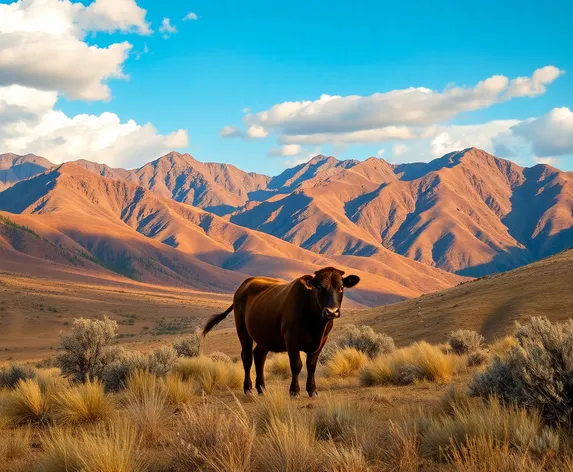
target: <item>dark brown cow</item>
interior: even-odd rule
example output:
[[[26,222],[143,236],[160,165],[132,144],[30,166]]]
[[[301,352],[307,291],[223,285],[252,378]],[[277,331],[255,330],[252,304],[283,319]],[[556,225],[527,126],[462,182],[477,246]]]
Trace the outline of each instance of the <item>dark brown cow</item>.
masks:
[[[310,397],[317,394],[314,376],[319,355],[332,328],[334,319],[339,318],[344,288],[354,287],[361,280],[355,275],[343,277],[344,271],[328,267],[315,272],[315,276],[305,275],[289,283],[266,277],[255,277],[246,279],[235,293],[232,305],[223,313],[212,317],[205,326],[203,333],[205,335],[234,309],[236,327],[242,348],[241,356],[245,372],[244,391],[249,394],[252,388],[250,372],[254,356],[256,375],[256,389],[260,395],[265,388],[264,373],[264,365],[268,352],[288,352],[292,376],[290,391],[291,396],[298,396],[300,391],[298,377],[302,367],[300,351],[307,353],[307,369],[308,373],[306,389]],[[253,343],[257,344],[253,352]]]

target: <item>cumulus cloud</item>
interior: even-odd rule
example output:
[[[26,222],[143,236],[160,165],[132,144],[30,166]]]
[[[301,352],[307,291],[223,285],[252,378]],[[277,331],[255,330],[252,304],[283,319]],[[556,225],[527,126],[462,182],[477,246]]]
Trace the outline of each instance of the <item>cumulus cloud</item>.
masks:
[[[193,12],[189,12],[183,19],[183,21],[196,20],[198,20],[198,18],[197,14]]]
[[[113,43],[105,47],[87,44],[83,39],[88,32],[107,31],[135,32],[141,34],[149,34],[151,30],[145,18],[147,12],[138,6],[134,0],[96,0],[87,6],[65,0],[19,0],[9,4],[0,4],[0,86],[7,86],[16,84],[48,91],[62,91],[68,98],[91,100],[110,99],[110,91],[106,82],[113,78],[126,78],[122,66],[133,46],[128,42]]]
[[[250,126],[247,130],[247,137],[251,139],[260,139],[264,138],[268,136],[268,131],[263,127],[259,125],[255,124]]]
[[[165,17],[164,16],[161,26],[159,27],[159,31],[164,34],[161,36],[165,39],[169,37],[170,33],[171,34],[177,33],[177,29],[176,26],[172,25],[169,18]]]
[[[279,136],[279,142],[285,144],[359,143],[392,140],[418,139],[426,127],[446,122],[462,113],[486,108],[492,105],[518,97],[530,97],[543,94],[547,86],[564,73],[554,66],[547,66],[534,71],[531,77],[521,77],[510,79],[501,75],[492,76],[471,87],[450,87],[441,92],[422,87],[413,87],[365,96],[340,96],[322,95],[318,100],[286,102],[275,105],[267,110],[245,116],[245,124],[250,127],[259,126],[276,132]]]
[[[242,130],[235,126],[226,126],[220,130],[219,133],[221,137],[226,138],[236,138],[234,137],[243,138],[244,134]]]
[[[530,119],[514,125],[511,130],[513,134],[530,142],[534,153],[539,157],[550,157],[559,156],[567,154],[573,154],[573,112],[568,107],[555,108],[545,115],[538,118]]]
[[[382,157],[384,155],[385,151],[385,149],[380,149],[379,151],[378,149],[377,155],[378,157]]]
[[[0,87],[0,114],[2,121],[0,128],[0,149],[19,154],[32,152],[45,157],[56,163],[82,158],[108,164],[112,166],[135,167],[172,149],[187,147],[189,139],[186,130],[180,130],[167,135],[162,135],[150,124],[139,125],[133,120],[122,122],[116,114],[107,112],[97,115],[82,114],[70,117],[54,108],[58,94],[19,86]]]
[[[268,152],[268,156],[279,157],[298,156],[302,151],[301,145],[295,144],[291,144],[289,145],[285,145],[279,148],[273,148]]]
[[[392,151],[393,157],[397,158],[401,158],[408,150],[408,146],[407,146],[403,144],[397,144],[393,146],[392,147]]]

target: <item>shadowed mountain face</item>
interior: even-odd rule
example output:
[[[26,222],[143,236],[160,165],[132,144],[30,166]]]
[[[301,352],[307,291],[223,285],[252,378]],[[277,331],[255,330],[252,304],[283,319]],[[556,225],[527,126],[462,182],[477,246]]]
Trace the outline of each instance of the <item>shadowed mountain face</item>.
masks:
[[[278,238],[315,255],[319,254],[341,264],[351,264],[371,273],[388,275],[387,269],[392,268],[395,280],[418,273],[416,290],[428,291],[430,285],[421,282],[424,277],[434,278],[438,272],[427,272],[433,266],[463,275],[478,276],[518,267],[569,247],[573,244],[573,176],[547,165],[524,168],[474,148],[448,154],[429,163],[392,165],[382,159],[370,158],[362,162],[352,160],[340,161],[333,157],[318,156],[273,178],[253,173],[246,173],[228,164],[202,163],[188,155],[172,152],[136,170],[115,169],[87,161],[76,161],[75,172],[81,167],[91,173],[128,184],[169,205],[178,202],[224,217],[228,225],[256,230]],[[46,175],[37,175],[33,184],[18,189],[18,198],[12,197],[9,188],[0,194],[1,209],[15,213],[26,212],[35,204],[41,211],[48,205],[42,194],[52,182]],[[35,174],[33,167],[27,173],[14,167],[25,164],[45,166],[37,174],[51,166],[49,162],[35,156],[0,156],[0,172],[11,172],[10,185]],[[181,248],[182,234],[163,234],[165,229],[148,215],[143,219],[130,211],[135,231],[155,239],[162,235],[161,243],[174,248]],[[223,267],[235,267],[235,262],[226,261]],[[424,263],[411,266],[407,259]]]

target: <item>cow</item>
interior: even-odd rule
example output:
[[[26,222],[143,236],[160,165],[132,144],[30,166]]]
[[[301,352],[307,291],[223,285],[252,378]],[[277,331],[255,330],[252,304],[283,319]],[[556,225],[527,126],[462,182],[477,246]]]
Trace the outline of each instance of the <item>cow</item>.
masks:
[[[235,292],[232,305],[223,313],[212,316],[205,325],[203,332],[204,336],[234,310],[236,330],[242,347],[241,357],[244,369],[244,391],[248,396],[252,390],[252,383],[250,373],[254,357],[256,376],[255,386],[258,393],[262,394],[265,388],[264,366],[268,352],[287,352],[289,357],[292,379],[290,386],[290,395],[296,397],[300,395],[299,376],[302,366],[300,351],[307,353],[306,365],[308,373],[306,387],[307,392],[310,397],[317,395],[315,380],[315,372],[319,356],[336,319],[340,317],[344,289],[354,287],[361,279],[355,275],[344,276],[344,271],[331,267],[327,267],[317,271],[313,275],[305,275],[289,283],[269,277],[252,277],[245,280]]]

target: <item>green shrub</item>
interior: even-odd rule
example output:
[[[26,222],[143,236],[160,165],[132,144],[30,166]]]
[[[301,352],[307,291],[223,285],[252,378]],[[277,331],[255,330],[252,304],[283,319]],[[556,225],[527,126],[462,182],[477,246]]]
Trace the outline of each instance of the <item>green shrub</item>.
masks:
[[[453,352],[459,355],[472,353],[480,349],[485,342],[485,338],[475,331],[469,330],[458,330],[450,333],[448,342]]]
[[[9,367],[5,367],[0,370],[0,389],[1,387],[14,389],[20,380],[35,379],[36,377],[36,371],[32,367],[25,365],[12,363]]]
[[[496,357],[491,365],[482,373],[475,376],[469,387],[471,396],[487,397],[493,394],[507,403],[515,403],[523,407],[539,411],[545,421],[551,424],[571,425],[573,403],[573,320],[553,324],[546,318],[532,318],[529,324],[524,326],[516,324],[516,337],[518,345],[511,348],[504,358]]]

